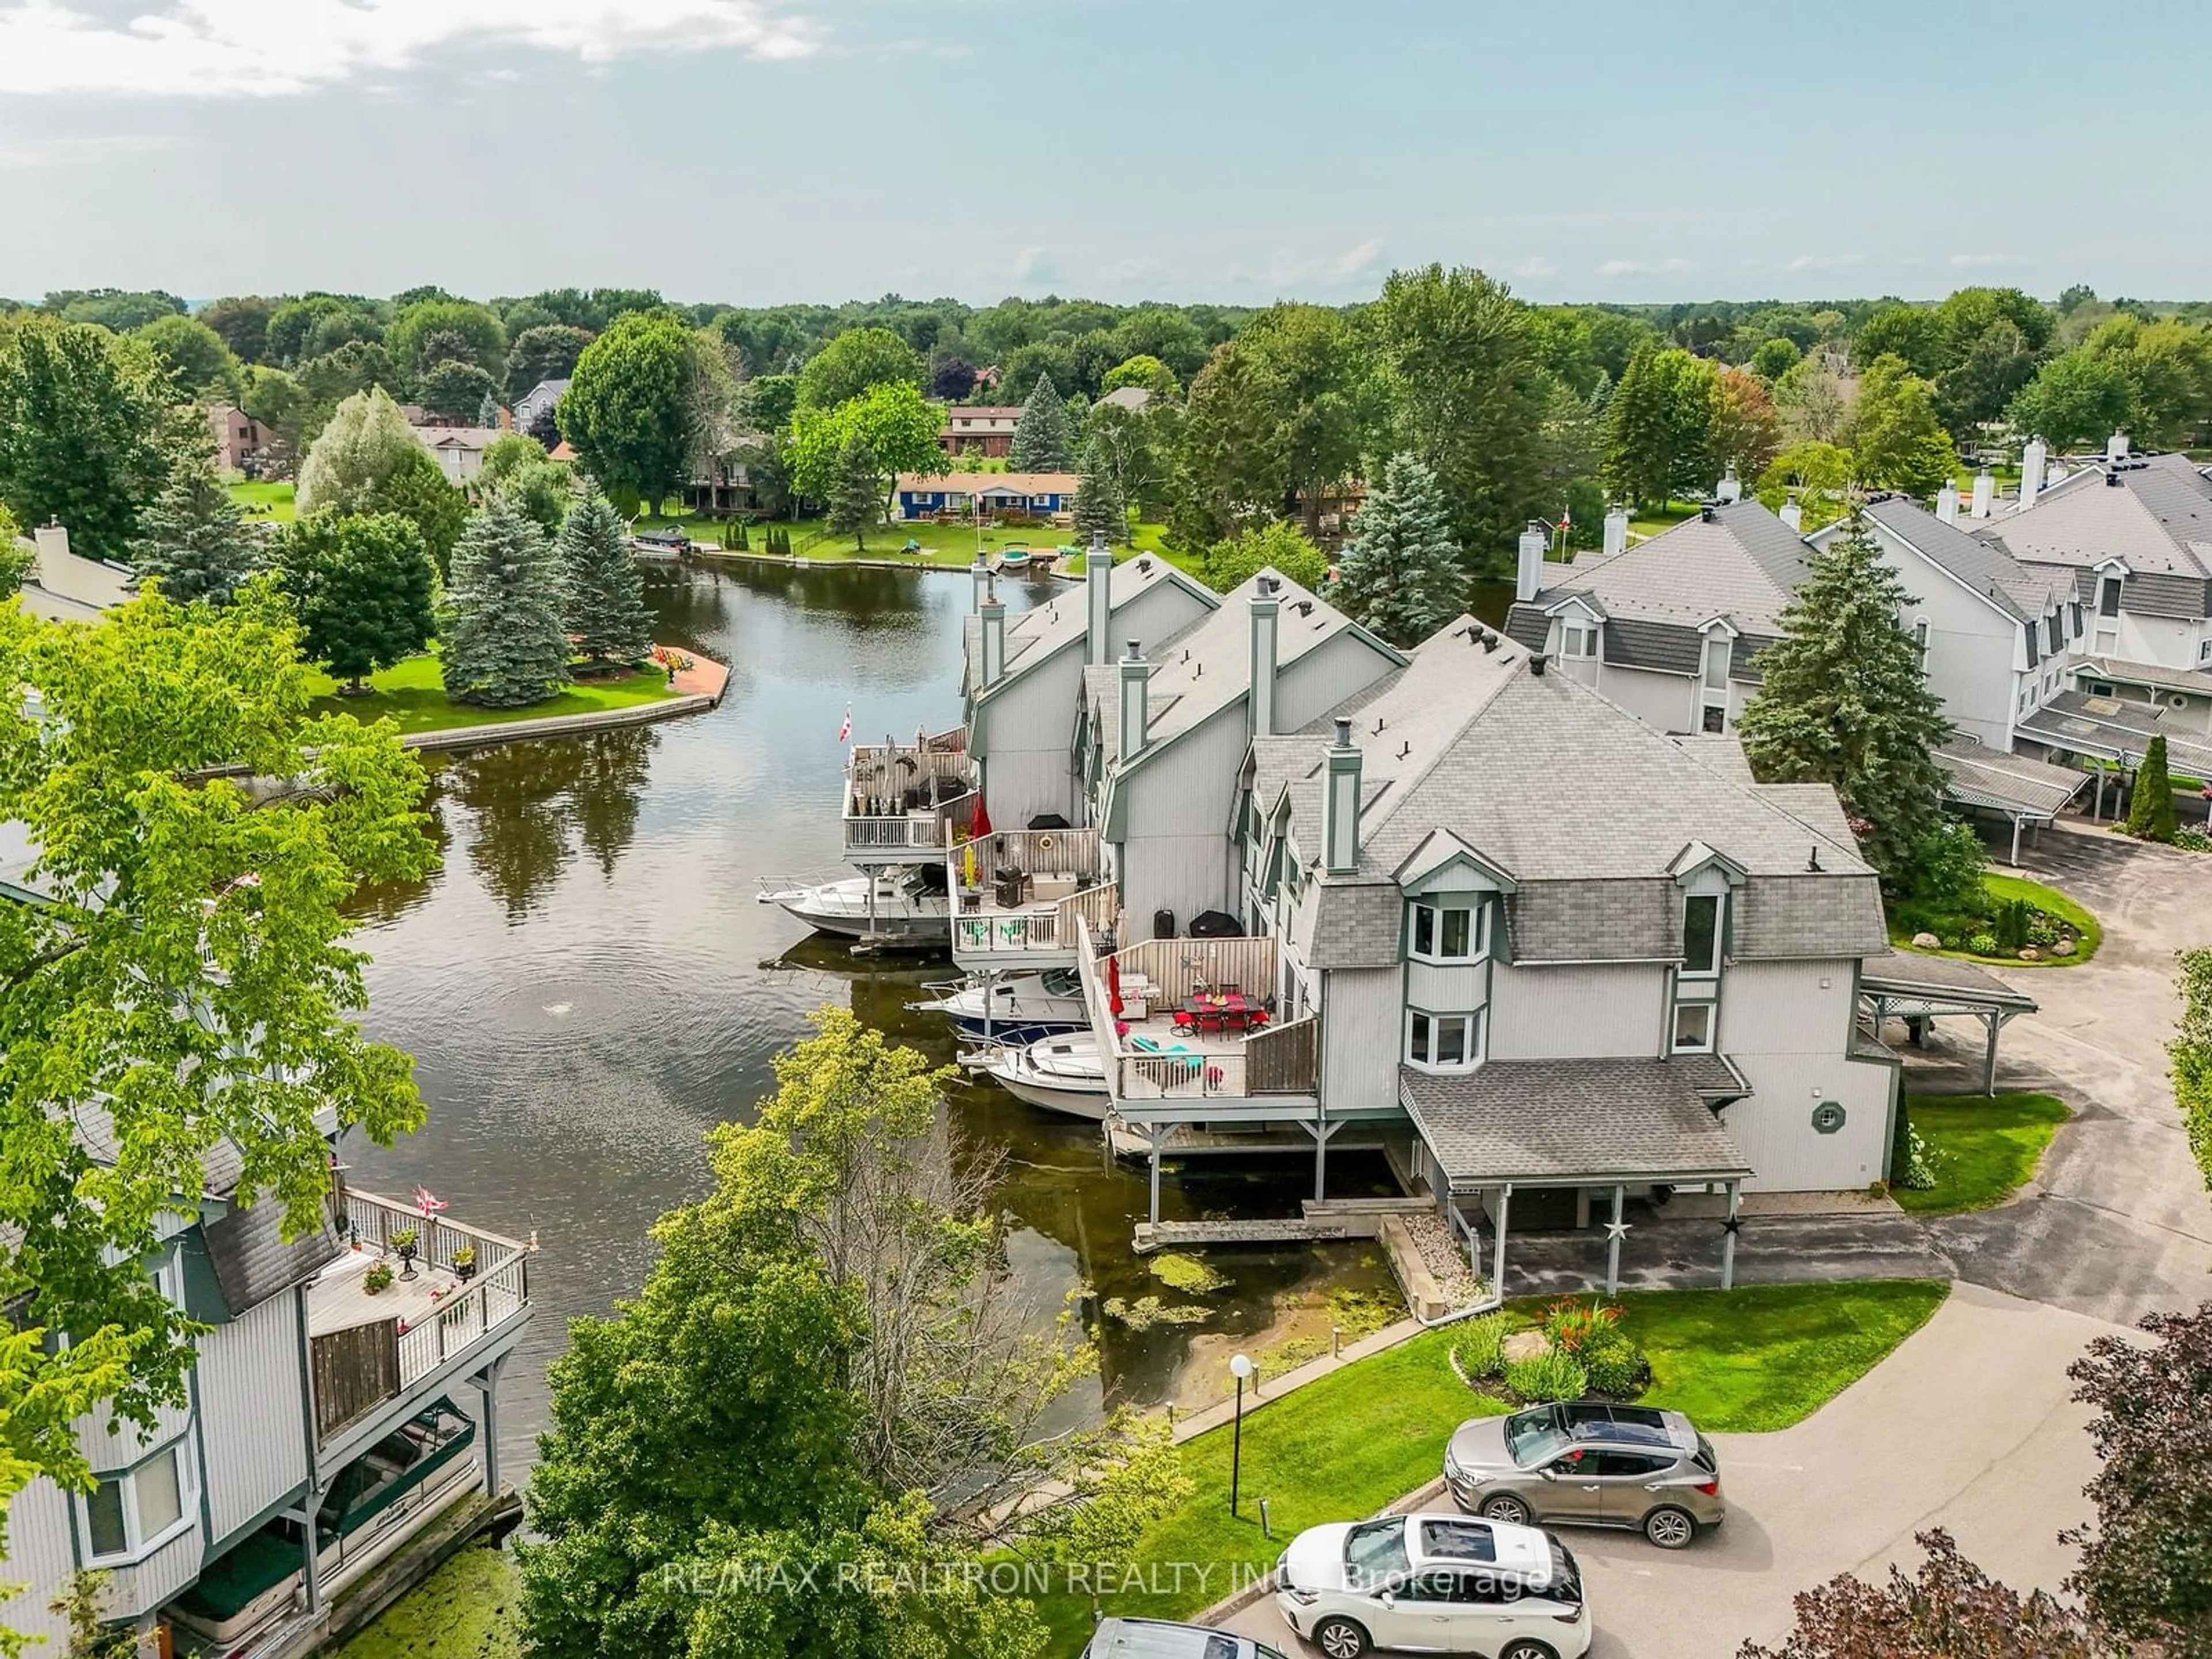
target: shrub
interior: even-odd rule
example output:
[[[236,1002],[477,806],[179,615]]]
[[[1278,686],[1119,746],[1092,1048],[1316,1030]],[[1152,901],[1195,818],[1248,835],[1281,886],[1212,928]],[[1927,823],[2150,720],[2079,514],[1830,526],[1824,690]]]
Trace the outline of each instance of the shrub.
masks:
[[[1573,1298],[1561,1298],[1547,1308],[1543,1328],[1548,1344],[1553,1349],[1572,1356],[1600,1344],[1619,1318],[1620,1310],[1618,1305],[1603,1304],[1594,1297],[1586,1304]]]
[[[1940,1158],[1915,1127],[1907,1124],[1905,1140],[1904,1157],[1899,1163],[1893,1182],[1895,1187],[1909,1190],[1930,1190],[1937,1185]]]
[[[2194,852],[2212,852],[2212,836],[2192,828],[2185,828],[2175,830],[2171,844],[2179,848]]]
[[[1504,1382],[1513,1393],[1529,1404],[1580,1399],[1588,1391],[1589,1381],[1584,1367],[1571,1356],[1553,1350],[1539,1355],[1508,1364],[1504,1369]]]
[[[1619,1400],[1634,1399],[1648,1386],[1651,1374],[1646,1358],[1634,1344],[1623,1337],[1601,1341],[1579,1356],[1590,1389]]]
[[[2059,933],[2057,927],[2047,921],[2039,921],[2027,930],[2027,943],[2046,950],[2057,943]]]
[[[2001,945],[1994,933],[1978,933],[1969,937],[1965,946],[1969,952],[1978,956],[1994,957],[2000,953]]]
[[[363,1286],[367,1294],[376,1295],[393,1284],[395,1274],[388,1263],[380,1261],[370,1267],[364,1275]]]
[[[1997,908],[1992,930],[2001,950],[2008,953],[2016,951],[2029,942],[2028,934],[2035,917],[2033,908],[2027,900],[2016,898],[2002,903]]]
[[[1467,1378],[1476,1380],[1498,1376],[1504,1365],[1503,1346],[1506,1334],[1504,1316],[1491,1314],[1468,1322],[1453,1347]]]

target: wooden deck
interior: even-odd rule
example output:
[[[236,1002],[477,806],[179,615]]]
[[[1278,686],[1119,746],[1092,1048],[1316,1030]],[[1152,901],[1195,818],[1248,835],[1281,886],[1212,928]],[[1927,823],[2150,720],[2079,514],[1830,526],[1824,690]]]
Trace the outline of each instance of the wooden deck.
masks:
[[[325,1268],[310,1287],[307,1298],[310,1337],[319,1336],[350,1328],[400,1319],[410,1328],[428,1318],[460,1288],[461,1281],[453,1273],[428,1266],[418,1259],[415,1279],[400,1277],[404,1267],[396,1255],[380,1255],[365,1246],[358,1252],[349,1252]],[[367,1271],[380,1261],[387,1261],[395,1274],[392,1285],[373,1296],[362,1287]]]
[[[1343,1240],[1358,1236],[1346,1218],[1318,1218],[1222,1221],[1140,1223],[1135,1228],[1133,1249],[1140,1255],[1164,1249],[1176,1249],[1212,1245],[1257,1244]]]

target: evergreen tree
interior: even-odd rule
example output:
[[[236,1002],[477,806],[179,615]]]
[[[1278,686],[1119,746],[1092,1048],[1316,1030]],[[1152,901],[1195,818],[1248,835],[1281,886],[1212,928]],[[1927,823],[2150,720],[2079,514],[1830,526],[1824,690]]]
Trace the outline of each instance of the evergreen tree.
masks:
[[[880,479],[874,458],[858,432],[849,434],[839,453],[829,505],[827,527],[835,533],[854,533],[857,550],[865,551],[865,533],[881,514]]]
[[[1081,478],[1073,505],[1074,526],[1079,539],[1086,547],[1102,538],[1109,546],[1121,544],[1128,539],[1127,514],[1125,504],[1095,442],[1085,450]]]
[[[285,532],[278,550],[279,578],[301,626],[303,654],[358,691],[368,675],[425,650],[435,626],[433,602],[434,571],[419,532],[409,520],[397,514],[354,515],[323,511],[301,519]]]
[[[1900,610],[1915,604],[1856,514],[1842,538],[1808,556],[1807,578],[1782,616],[1783,637],[1759,654],[1762,686],[1739,723],[1746,757],[1762,782],[1826,781],[1836,788],[1865,854],[1893,892],[1912,889],[1915,850],[1942,829],[1946,775],[1932,752],[1953,735],[1939,700],[1928,688],[1919,647],[1897,623]]]
[[[569,510],[555,544],[567,576],[568,629],[580,653],[592,660],[638,661],[652,650],[651,618],[643,600],[640,574],[620,517],[595,489]]]
[[[131,562],[141,580],[157,579],[165,597],[182,605],[204,599],[218,606],[228,605],[239,586],[264,562],[258,536],[217,477],[211,453],[204,447],[179,459],[166,488],[143,515]]]
[[[2138,769],[2125,826],[2127,833],[2138,838],[2170,843],[2177,832],[2178,823],[2170,775],[2166,738],[2162,733],[2153,737]]]
[[[526,706],[551,697],[566,678],[571,649],[562,616],[566,586],[560,564],[542,530],[508,497],[496,491],[471,518],[453,550],[452,580],[440,624],[444,685],[450,700],[499,708]]]
[[[1336,600],[1347,613],[1387,639],[1402,645],[1416,643],[1458,616],[1465,607],[1467,594],[1461,550],[1451,534],[1449,507],[1434,472],[1414,456],[1403,453],[1389,461],[1381,487],[1370,493],[1357,516],[1339,565]]]
[[[1048,375],[1041,374],[1019,418],[1008,455],[1009,471],[1030,472],[1063,471],[1073,465],[1074,434],[1065,407]]]
[[[1715,429],[1723,404],[1718,376],[1712,365],[1677,347],[1661,349],[1648,344],[1632,359],[1607,408],[1603,465],[1606,481],[1618,495],[1638,503],[1669,501],[1674,496],[1711,488],[1721,471],[1713,453]]]

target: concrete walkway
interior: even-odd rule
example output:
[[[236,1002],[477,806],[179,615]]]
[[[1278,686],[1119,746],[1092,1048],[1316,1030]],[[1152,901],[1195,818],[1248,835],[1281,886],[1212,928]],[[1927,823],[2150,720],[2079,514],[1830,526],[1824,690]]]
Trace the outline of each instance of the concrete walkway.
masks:
[[[1912,1534],[1936,1524],[1949,1528],[1969,1556],[2008,1583],[2056,1585],[2072,1565],[2056,1534],[2087,1516],[2081,1489],[2095,1468],[2081,1407],[2073,1404],[2064,1368],[2090,1339],[2114,1328],[2097,1320],[1961,1285],[1928,1323],[1886,1362],[1806,1422],[1770,1435],[1714,1435],[1731,1511],[1727,1524],[1681,1553],[1662,1553],[1635,1534],[1577,1528],[1560,1531],[1582,1565],[1597,1632],[1594,1659],[1716,1659],[1747,1638],[1773,1641],[1790,1627],[1793,1595],[1844,1571],[1875,1577],[1912,1554]],[[1298,1655],[1318,1652],[1289,1636],[1268,1597],[1230,1619],[1228,1627]]]

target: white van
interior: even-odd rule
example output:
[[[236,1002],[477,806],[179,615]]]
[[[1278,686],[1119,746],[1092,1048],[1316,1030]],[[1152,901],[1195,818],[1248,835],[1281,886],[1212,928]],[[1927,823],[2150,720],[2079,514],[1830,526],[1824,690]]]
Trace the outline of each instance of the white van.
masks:
[[[1100,1621],[1079,1659],[1286,1659],[1278,1650],[1233,1633],[1196,1626],[1141,1619],[1109,1618]]]

